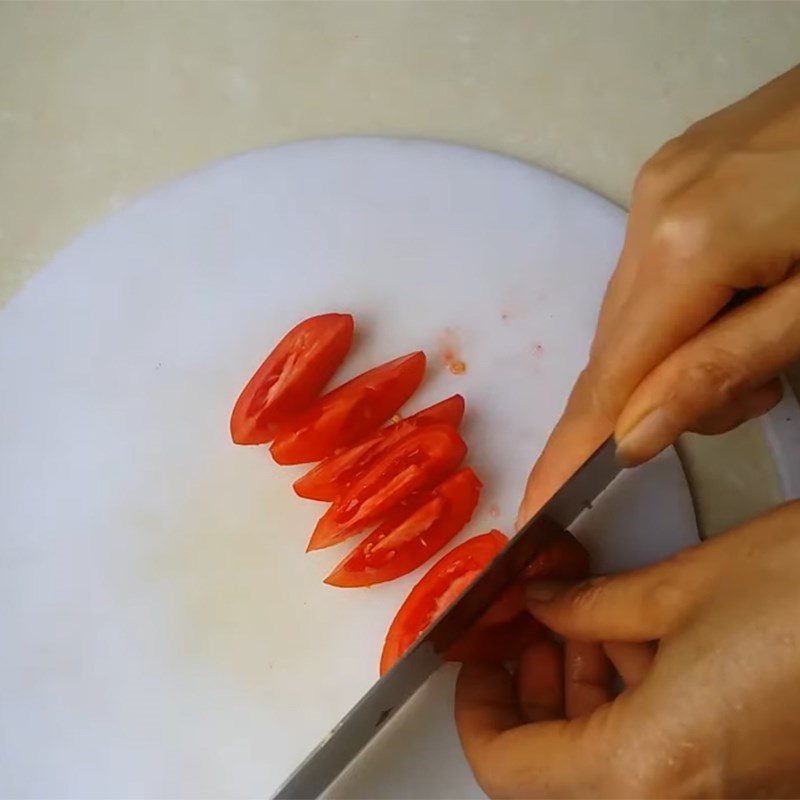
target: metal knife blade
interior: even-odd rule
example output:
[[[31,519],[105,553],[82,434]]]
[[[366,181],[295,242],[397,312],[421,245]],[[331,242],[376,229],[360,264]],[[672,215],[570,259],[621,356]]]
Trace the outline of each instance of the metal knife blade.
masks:
[[[558,530],[568,528],[594,501],[613,480],[622,468],[615,459],[615,444],[610,438],[585,462],[545,505],[511,540],[505,548],[444,614],[439,617],[383,678],[379,679],[275,793],[274,800],[301,800],[318,797],[374,736],[391,716],[404,704],[443,662],[443,653],[510,584]]]

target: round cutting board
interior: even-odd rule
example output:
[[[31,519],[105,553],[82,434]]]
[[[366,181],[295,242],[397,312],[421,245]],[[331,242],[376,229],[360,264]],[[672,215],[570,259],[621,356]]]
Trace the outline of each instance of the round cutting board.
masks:
[[[459,391],[468,399],[464,429],[472,463],[486,484],[480,510],[462,538],[495,527],[510,531],[526,477],[586,356],[600,300],[621,245],[625,214],[605,200],[550,173],[495,155],[431,142],[347,139],[300,143],[224,161],[149,194],[85,233],[30,282],[0,315],[0,641],[0,793],[10,796],[107,797],[246,797],[267,795],[374,681],[384,633],[395,611],[422,571],[372,590],[339,590],[321,583],[347,547],[304,555],[305,543],[322,507],[294,496],[289,484],[302,470],[276,468],[264,448],[235,448],[227,435],[230,409],[242,385],[282,333],[307,315],[332,310],[355,314],[357,343],[336,381],[418,347],[429,353],[429,376],[408,411]],[[444,669],[375,743],[375,757],[358,761],[340,792],[350,796],[467,796],[478,792],[460,756],[450,720],[452,673]],[[643,564],[698,540],[689,495],[675,454],[671,452],[618,480],[579,526],[600,571]],[[439,360],[446,348],[457,353],[468,369],[453,376]]]

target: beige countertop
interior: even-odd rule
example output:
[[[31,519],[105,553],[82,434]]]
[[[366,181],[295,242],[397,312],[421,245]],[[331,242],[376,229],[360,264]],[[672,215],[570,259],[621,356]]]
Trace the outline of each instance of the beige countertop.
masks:
[[[237,152],[301,138],[358,133],[435,137],[499,151],[551,168],[625,205],[637,165],[662,142],[698,118],[748,92],[800,60],[800,2],[336,2],[207,3],[7,2],[0,12],[0,307],[43,264],[87,225],[143,191],[215,159]],[[758,430],[750,424],[732,436],[687,445],[685,453],[704,524],[712,531],[776,499]],[[732,486],[753,479],[765,489],[743,499]],[[748,452],[738,475],[719,468],[735,453]]]

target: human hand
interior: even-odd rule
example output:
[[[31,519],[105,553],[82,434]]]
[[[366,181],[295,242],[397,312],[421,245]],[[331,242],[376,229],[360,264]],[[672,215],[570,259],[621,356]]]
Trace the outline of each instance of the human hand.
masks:
[[[531,474],[518,519],[523,524],[613,430],[622,460],[632,465],[649,459],[687,430],[719,434],[769,409],[781,398],[776,374],[800,356],[800,255],[800,70],[799,66],[743,100],[703,120],[666,145],[642,168],[635,184],[623,252],[606,291],[588,364],[571,394],[563,416]],[[717,318],[738,291],[766,290]]]
[[[784,507],[650,568],[569,586],[543,582],[529,586],[528,602],[533,615],[568,640],[563,648],[547,640],[533,645],[522,657],[515,681],[502,667],[469,666],[462,668],[456,692],[456,720],[464,751],[480,784],[491,797],[711,797],[800,796],[800,502]],[[606,654],[623,678],[627,690],[612,700],[612,671]]]

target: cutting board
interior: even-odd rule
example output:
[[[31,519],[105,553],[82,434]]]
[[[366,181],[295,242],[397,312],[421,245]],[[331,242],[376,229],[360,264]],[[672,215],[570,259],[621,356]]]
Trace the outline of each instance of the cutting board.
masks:
[[[460,391],[468,401],[464,429],[472,464],[487,484],[480,509],[462,538],[495,527],[510,531],[527,476],[586,357],[601,296],[621,246],[625,214],[607,201],[559,177],[514,160],[445,144],[381,139],[343,139],[300,143],[226,160],[152,192],[87,231],[53,260],[0,314],[0,642],[0,795],[24,797],[247,797],[267,795],[374,680],[384,633],[395,611],[422,571],[371,591],[327,588],[321,581],[347,548],[304,555],[304,546],[322,506],[293,496],[289,484],[303,470],[272,465],[265,448],[235,448],[228,437],[228,414],[240,388],[280,335],[301,318],[324,311],[351,311],[357,320],[357,342],[337,381],[413,349],[425,349],[430,361],[429,376],[407,411]],[[332,791],[340,796],[466,797],[479,794],[459,752],[451,722],[452,670],[441,671]],[[646,564],[698,540],[690,499],[677,458],[671,449],[646,467],[624,474],[578,526],[601,571]],[[441,362],[447,350],[465,361],[466,373],[453,376]]]

